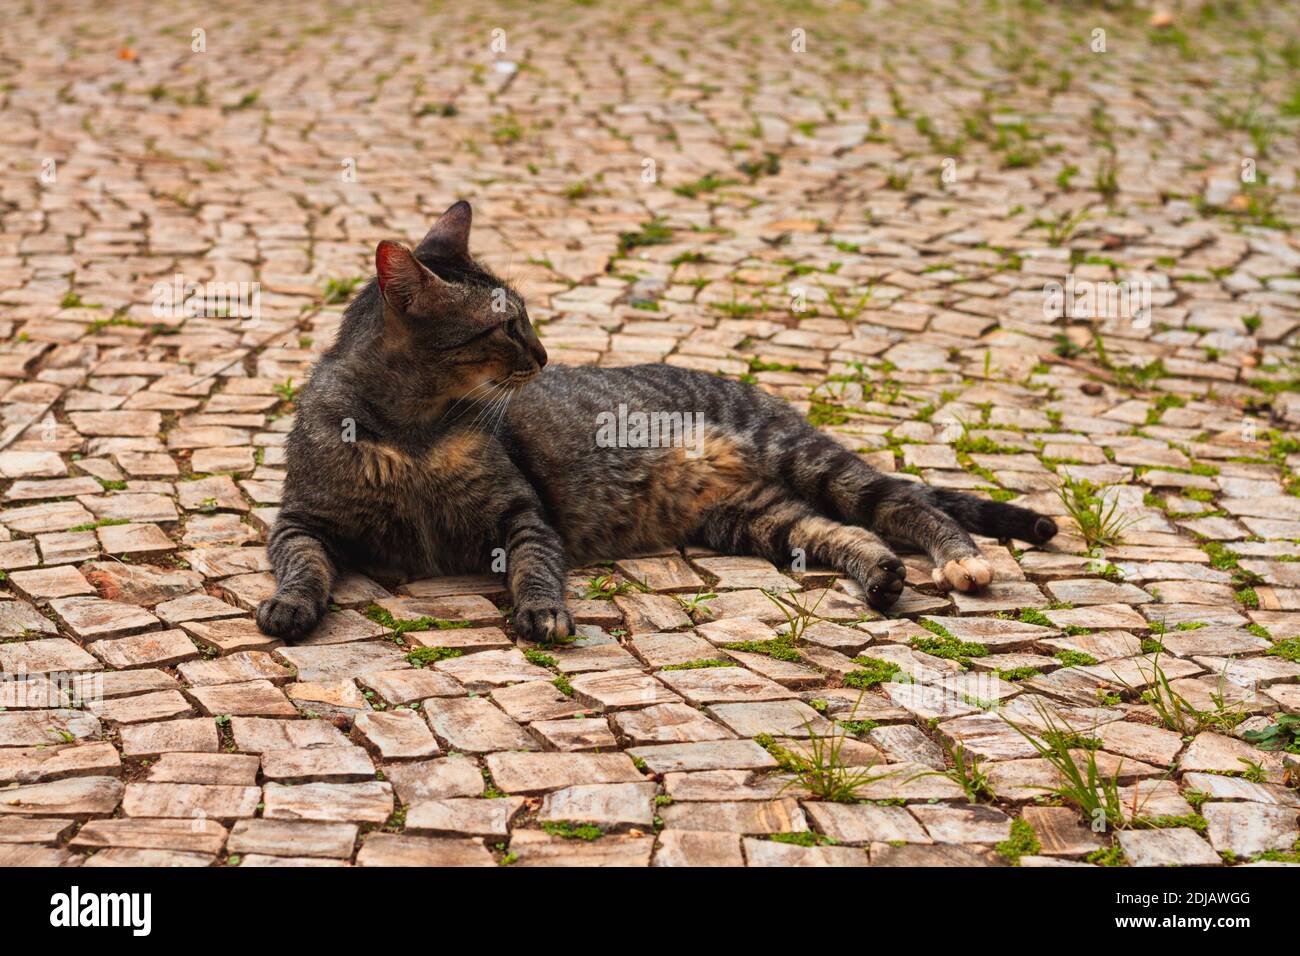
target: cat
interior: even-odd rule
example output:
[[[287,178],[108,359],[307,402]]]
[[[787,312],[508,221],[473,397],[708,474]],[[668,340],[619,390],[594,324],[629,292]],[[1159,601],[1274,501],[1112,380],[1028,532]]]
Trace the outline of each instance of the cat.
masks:
[[[324,616],[337,572],[348,567],[408,578],[490,571],[503,555],[516,634],[543,643],[574,634],[574,619],[564,600],[567,568],[694,543],[724,553],[754,555],[787,565],[799,554],[855,578],[873,609],[886,610],[902,592],[906,569],[886,541],[924,552],[934,561],[933,581],[942,589],[977,590],[992,581],[992,570],[967,533],[1042,544],[1058,531],[1053,520],[1027,509],[882,474],[813,426],[788,404],[750,384],[664,364],[614,368],[550,366],[521,297],[469,255],[470,205],[463,200],[448,208],[413,251],[393,240],[378,243],[375,275],[347,308],[335,344],[321,357],[297,401],[296,420],[288,437],[283,502],[267,543],[278,587],[257,609],[257,624],[267,634],[294,641],[309,633]],[[672,425],[678,412],[694,429],[688,440],[651,442],[637,425],[650,414]]]

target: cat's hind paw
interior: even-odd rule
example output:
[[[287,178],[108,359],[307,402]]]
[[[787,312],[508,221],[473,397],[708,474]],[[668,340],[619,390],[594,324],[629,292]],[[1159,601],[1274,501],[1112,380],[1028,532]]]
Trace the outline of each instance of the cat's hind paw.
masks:
[[[513,623],[516,634],[530,641],[541,643],[547,643],[568,638],[576,633],[575,624],[572,614],[562,602],[553,602],[543,601],[517,606],[514,611]]]
[[[941,567],[936,567],[932,573],[932,579],[942,592],[953,588],[964,592],[980,590],[993,580],[992,567],[978,554],[958,560],[950,560]]]

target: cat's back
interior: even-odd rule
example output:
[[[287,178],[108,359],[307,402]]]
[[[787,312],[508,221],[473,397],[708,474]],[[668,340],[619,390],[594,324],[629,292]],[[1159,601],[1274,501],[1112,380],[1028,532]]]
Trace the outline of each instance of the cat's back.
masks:
[[[549,366],[521,392],[511,409],[514,414],[539,409],[549,417],[571,418],[589,417],[605,411],[616,411],[620,404],[647,412],[695,412],[711,419],[718,426],[736,425],[749,416],[728,414],[748,411],[777,416],[789,410],[785,404],[748,384],[701,371],[663,364],[641,364],[608,368],[585,366]]]
[[[610,368],[549,366],[512,401],[507,419],[512,433],[528,445],[557,445],[574,454],[600,446],[598,439],[613,424],[623,436],[642,415],[649,423],[672,429],[695,428],[701,433],[746,444],[764,441],[763,435],[777,425],[791,426],[803,420],[790,405],[752,385],[706,372],[662,364],[644,364]]]
[[[502,437],[518,467],[530,478],[577,559],[603,556],[611,546],[635,550],[679,543],[709,505],[745,487],[755,476],[754,450],[762,426],[788,413],[788,406],[749,386],[701,372],[664,365],[645,365],[614,368],[549,367],[517,395],[511,406],[508,426]]]

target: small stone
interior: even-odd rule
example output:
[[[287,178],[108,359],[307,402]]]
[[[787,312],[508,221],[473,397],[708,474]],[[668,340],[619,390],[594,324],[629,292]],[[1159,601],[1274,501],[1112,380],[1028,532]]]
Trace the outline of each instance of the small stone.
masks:
[[[341,679],[321,682],[300,682],[286,685],[285,692],[298,710],[305,716],[311,718],[343,719],[350,721],[370,710],[370,702],[352,680]]]
[[[115,848],[103,849],[87,859],[83,866],[89,868],[118,867],[130,868],[183,867],[209,867],[217,860],[214,854],[159,849]]]
[[[622,753],[603,754],[499,752],[490,754],[486,759],[489,771],[497,786],[506,793],[517,794],[539,793],[581,784],[640,782],[644,779],[629,757]]]
[[[925,828],[930,837],[937,843],[997,843],[1006,840],[1010,834],[1011,819],[999,810],[989,807],[951,807],[914,805],[909,808]]]
[[[215,820],[199,817],[194,819],[151,819],[125,818],[88,821],[70,843],[71,847],[94,849],[116,847],[164,850],[218,854],[226,844],[228,830]]]
[[[1192,829],[1185,827],[1172,827],[1158,829],[1136,830],[1123,830],[1118,833],[1118,840],[1128,862],[1134,866],[1217,866],[1222,862],[1215,850]]]
[[[904,807],[876,806],[868,804],[845,804],[811,800],[803,805],[820,832],[840,843],[861,845],[876,842],[886,843],[899,842],[928,844],[934,842],[918,822]]]
[[[191,594],[157,605],[154,609],[154,613],[167,623],[178,624],[183,622],[235,616],[241,614],[241,610],[207,594]]]
[[[371,672],[359,678],[362,684],[375,692],[387,703],[393,706],[412,703],[434,697],[450,697],[459,696],[465,692],[460,684],[448,675],[428,668],[414,669],[407,670]]]
[[[730,730],[707,717],[694,708],[678,702],[650,706],[642,709],[622,711],[611,716],[611,720],[616,729],[633,744],[680,743],[729,739],[735,736]]]
[[[245,753],[264,753],[277,750],[290,750],[320,747],[349,747],[347,740],[332,723],[324,720],[283,720],[254,717],[232,717],[230,727],[237,749]]]
[[[130,523],[118,525],[101,526],[96,532],[102,549],[107,554],[146,554],[156,552],[174,551],[177,547],[160,527],[151,523]]]
[[[525,681],[541,680],[550,681],[553,677],[551,672],[527,662],[522,653],[516,649],[495,651],[489,650],[440,661],[435,664],[435,668],[455,679],[471,692],[485,692],[497,687]]]
[[[655,594],[627,593],[614,596],[613,603],[623,614],[626,630],[632,635],[670,631],[691,626],[691,621],[678,601],[669,595]]]
[[[124,788],[122,783],[114,777],[92,776],[81,776],[51,782],[8,788],[0,793],[0,815],[49,816],[66,816],[79,817],[113,814],[122,799]]]
[[[571,786],[548,793],[543,800],[538,819],[545,821],[571,821],[595,824],[604,827],[632,826],[651,827],[654,821],[653,799],[656,785],[649,782],[644,783],[586,784]]]
[[[1273,849],[1289,850],[1300,837],[1300,829],[1297,825],[1298,812],[1295,808],[1253,803],[1206,803],[1200,810],[1208,824],[1208,835],[1214,850],[1220,852],[1228,851],[1239,857],[1247,857]]]
[[[907,762],[923,764],[937,770],[943,770],[945,766],[944,755],[941,748],[910,723],[871,728],[867,733],[867,739],[884,753],[891,760],[897,762]]]
[[[392,644],[362,643],[353,644],[284,647],[277,650],[277,654],[298,670],[298,681],[314,682],[354,678],[373,671],[387,671],[405,669],[410,666],[402,652]]]
[[[668,744],[630,748],[627,753],[643,762],[653,773],[726,769],[764,769],[777,766],[777,762],[765,749],[751,740],[720,740],[705,742]]]
[[[389,783],[372,781],[361,783],[309,783],[291,786],[270,782],[264,787],[264,819],[273,819],[382,824],[386,822],[393,811],[392,789]]]
[[[490,694],[491,699],[514,720],[524,723],[540,720],[552,720],[570,717],[587,711],[589,707],[564,694],[552,682],[538,681],[529,681],[494,689]]]
[[[227,684],[236,684],[256,680],[265,680],[274,684],[283,683],[293,677],[293,671],[276,662],[270,654],[257,651],[242,651],[212,660],[200,660],[182,664],[178,668],[179,673],[193,687]]]
[[[1082,824],[1079,813],[1074,808],[1058,807],[1025,806],[1021,816],[1034,830],[1041,844],[1040,853],[1048,856],[1081,857],[1102,847],[1100,837]]]
[[[408,709],[396,709],[391,711],[362,713],[357,716],[353,725],[353,736],[384,760],[411,759],[432,756],[439,752],[437,744],[427,725],[416,712]]]
[[[122,801],[122,809],[125,816],[159,818],[164,817],[188,819],[202,818],[231,819],[254,816],[261,798],[262,789],[255,786],[234,786],[157,783],[128,783]]]
[[[194,711],[187,699],[178,691],[166,690],[88,704],[88,709],[105,721],[118,724],[134,724],[192,715]]]
[[[58,634],[57,629],[54,624],[42,615],[32,606],[21,600],[0,601],[0,638],[24,638],[38,634]]]
[[[205,622],[189,621],[182,623],[181,628],[202,647],[210,648],[220,654],[230,654],[242,651],[277,646],[279,641],[261,633],[252,618],[230,618]]]
[[[79,596],[50,600],[50,606],[57,616],[76,636],[84,639],[113,637],[144,629],[159,623],[157,618],[142,608],[133,605],[104,600],[97,597],[83,597]]]
[[[184,632],[178,629],[153,631],[98,641],[88,645],[87,650],[111,667],[122,669],[149,667],[168,667],[197,659],[199,655],[197,648]]]
[[[150,766],[147,781],[151,783],[182,783],[233,786],[255,786],[260,761],[257,756],[222,753],[185,753],[171,752],[164,753]]]
[[[531,732],[541,736],[545,744],[556,750],[568,752],[590,750],[615,749],[618,743],[605,718],[587,718],[585,719],[564,719],[541,721],[536,721],[530,725]]]
[[[613,834],[591,841],[566,839],[537,830],[515,829],[510,844],[510,850],[517,858],[513,866],[530,867],[536,866],[609,867],[648,867],[655,842],[654,837]]]
[[[358,827],[350,823],[317,823],[262,819],[247,819],[236,822],[229,835],[227,850],[231,855],[260,854],[281,857],[301,857],[346,859],[351,856],[358,831]]]
[[[2,817],[0,821],[0,845],[29,844],[53,844],[61,842],[76,825],[76,820],[59,818],[40,818]]]
[[[908,844],[900,847],[877,843],[869,847],[871,866],[876,867],[984,867],[1005,865],[1005,861],[989,852],[986,848],[969,848],[955,844],[942,844],[924,845]]]
[[[76,595],[95,595],[95,589],[76,569],[68,566],[58,566],[27,571],[15,571],[8,576],[16,591],[34,602],[41,603],[54,598],[63,598]]]
[[[748,589],[753,588],[777,592],[798,591],[798,584],[784,575],[769,561],[754,557],[732,556],[695,558],[693,563],[716,578],[715,588],[724,590]]]
[[[1028,582],[1004,581],[995,581],[979,592],[967,592],[955,591],[950,594],[959,615],[986,614],[1002,611],[1011,611],[1023,608],[1043,608],[1048,602],[1036,585]],[[892,613],[898,613],[896,609],[891,609]]]
[[[375,770],[371,759],[363,748],[349,744],[342,746],[322,746],[300,749],[277,749],[264,752],[262,756],[262,772],[265,779],[285,783],[344,783],[373,780]]]
[[[639,582],[652,591],[661,592],[697,592],[704,588],[704,582],[678,554],[664,557],[630,559],[619,561],[616,566],[625,576]]]
[[[327,613],[314,630],[308,635],[297,642],[297,646],[303,649],[325,645],[335,645],[368,640],[383,636],[385,632],[384,628],[353,610],[345,609]]]
[[[450,834],[504,838],[509,836],[509,824],[524,804],[524,799],[519,797],[505,797],[496,799],[456,798],[415,802],[408,808],[404,832],[429,835]]]
[[[714,704],[708,709],[712,716],[739,736],[754,737],[764,734],[780,736],[809,737],[815,735],[824,737],[832,734],[832,725],[816,711],[803,702],[795,700],[782,700],[752,703],[732,703]]]
[[[242,683],[217,685],[193,688],[190,693],[204,713],[212,715],[231,715],[273,717],[295,716],[298,712],[282,691],[268,680],[255,680]]]
[[[744,865],[740,834],[705,831],[688,831],[672,829],[659,834],[658,845],[652,866],[702,867],[706,866],[737,867]]]
[[[39,746],[71,742],[76,739],[100,736],[101,724],[94,716],[78,710],[64,709],[0,712],[0,747]]]
[[[1204,793],[1216,800],[1238,800],[1255,803],[1270,804],[1300,809],[1300,793],[1281,785],[1257,782],[1238,777],[1232,777],[1217,773],[1187,772],[1183,778],[1183,783],[1189,789]]]
[[[481,839],[459,839],[410,836],[378,832],[368,835],[357,857],[357,866],[450,867],[475,866],[495,866],[496,862]]]
[[[74,642],[63,638],[52,638],[0,644],[0,669],[8,673],[38,674],[101,670],[103,665]]]
[[[394,764],[385,768],[385,775],[391,781],[400,800],[408,806],[426,800],[448,799],[458,797],[477,797],[485,791],[485,781],[478,767],[469,759],[462,756],[452,756],[434,760]]]
[[[152,756],[173,751],[181,752],[214,753],[219,750],[219,737],[214,720],[210,717],[172,720],[123,726],[120,731],[123,756]]]
[[[628,669],[602,672],[584,675],[571,680],[575,700],[588,707],[614,710],[676,702],[680,702],[680,698],[652,676],[637,670]]]
[[[424,707],[425,716],[431,729],[453,751],[472,753],[485,753],[508,750],[540,750],[537,741],[486,698],[437,698],[429,700]]]
[[[770,801],[708,802],[688,802],[674,803],[660,808],[659,812],[668,827],[689,830],[719,830],[749,834],[764,834],[807,830],[807,820],[797,801],[787,796]]]
[[[751,702],[792,698],[793,693],[779,684],[739,667],[714,667],[676,671],[658,671],[657,677],[693,705],[698,705],[733,702]]]
[[[869,865],[868,853],[860,849],[828,846],[807,847],[745,837],[743,845],[748,867],[864,867]]]
[[[1150,602],[1152,598],[1148,593],[1133,585],[1094,579],[1073,580],[1049,582],[1046,587],[1056,600],[1078,606],[1122,604],[1132,606]]]
[[[1108,752],[1149,762],[1166,767],[1171,765],[1183,745],[1182,738],[1177,733],[1157,727],[1123,721],[1114,721],[1105,724],[1098,729],[1097,736],[1101,739],[1103,748]]]
[[[120,772],[121,762],[114,745],[106,742],[87,742],[60,746],[14,747],[0,748],[0,785],[38,783],[65,777],[95,775],[115,775]]]

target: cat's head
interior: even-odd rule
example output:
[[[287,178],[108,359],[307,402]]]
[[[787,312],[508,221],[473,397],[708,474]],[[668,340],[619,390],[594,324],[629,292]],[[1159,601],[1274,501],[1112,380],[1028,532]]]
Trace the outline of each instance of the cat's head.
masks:
[[[474,260],[467,250],[472,213],[469,203],[460,200],[443,213],[413,251],[396,241],[380,241],[376,250],[377,285],[384,322],[384,360],[401,367],[407,380],[430,392],[430,410],[473,393],[489,391],[493,385],[510,386],[525,384],[545,366],[548,357],[532,326],[524,302],[514,289]]]

